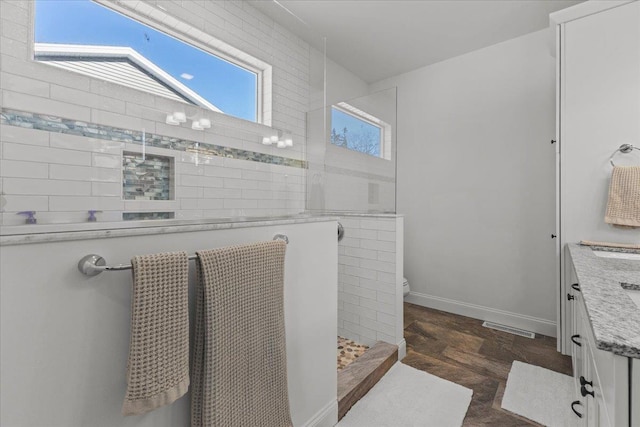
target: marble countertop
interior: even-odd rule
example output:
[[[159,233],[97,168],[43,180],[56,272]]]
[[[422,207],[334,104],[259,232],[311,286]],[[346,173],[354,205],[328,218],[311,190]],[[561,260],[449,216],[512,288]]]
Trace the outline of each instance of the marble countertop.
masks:
[[[597,347],[602,350],[609,351],[622,356],[640,358],[640,309],[631,299],[620,284],[625,283],[627,287],[640,287],[640,261],[597,257],[590,247],[577,244],[569,244],[568,248],[574,265],[589,320],[591,324]]]
[[[0,246],[4,246],[61,241],[68,241],[130,236],[177,233],[225,229],[308,223],[317,222],[335,221],[339,218],[335,216],[320,216],[301,214],[278,217],[249,217],[241,220],[237,218],[232,220],[213,219],[191,220],[171,220],[137,221],[110,223],[66,224],[37,225],[4,227],[0,227]]]
[[[324,215],[342,217],[366,217],[387,218],[393,218],[404,217],[404,214],[389,213],[381,212],[351,212],[332,211],[328,211],[321,214]]]

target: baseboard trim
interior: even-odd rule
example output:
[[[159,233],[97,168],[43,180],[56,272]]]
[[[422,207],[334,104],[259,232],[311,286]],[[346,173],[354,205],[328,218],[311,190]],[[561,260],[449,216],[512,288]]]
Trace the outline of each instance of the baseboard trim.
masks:
[[[556,322],[492,308],[425,294],[412,291],[405,297],[405,301],[411,303],[422,306],[449,312],[482,320],[490,321],[527,330],[540,334],[548,336],[555,337],[557,333]]]
[[[407,344],[405,339],[404,338],[397,344],[398,346],[398,361],[400,361],[406,356],[407,348]]]
[[[309,420],[301,427],[333,427],[337,424],[338,420],[338,404],[337,399],[330,402],[326,405],[319,411]]]

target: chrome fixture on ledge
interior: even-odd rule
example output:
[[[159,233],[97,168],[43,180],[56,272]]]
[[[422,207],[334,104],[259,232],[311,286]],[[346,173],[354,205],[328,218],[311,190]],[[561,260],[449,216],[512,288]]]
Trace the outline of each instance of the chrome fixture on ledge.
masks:
[[[132,264],[124,264],[109,266],[106,265],[106,261],[102,256],[95,254],[90,254],[83,257],[78,263],[78,270],[82,273],[88,276],[95,276],[104,271],[117,271],[132,270]],[[283,234],[276,234],[273,238],[273,240],[283,240],[287,245],[289,242],[288,236]],[[197,259],[197,255],[188,255],[188,260],[193,260]]]
[[[36,211],[21,211],[23,212],[18,212],[17,215],[23,215],[27,216],[26,220],[25,218],[26,224],[35,224],[37,223],[37,219],[35,217]]]

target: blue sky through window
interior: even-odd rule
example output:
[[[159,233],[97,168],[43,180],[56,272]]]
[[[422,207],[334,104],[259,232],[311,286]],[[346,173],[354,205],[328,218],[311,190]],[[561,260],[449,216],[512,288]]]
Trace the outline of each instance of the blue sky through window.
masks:
[[[253,121],[257,121],[257,74],[244,69],[178,40],[89,0],[36,0],[35,39],[36,43],[47,43],[122,46],[132,48],[186,86],[229,115]],[[182,75],[193,76],[192,80],[182,77]]]
[[[333,107],[331,111],[331,142],[335,145],[340,146],[374,156],[380,157],[381,141],[381,128],[371,123]]]

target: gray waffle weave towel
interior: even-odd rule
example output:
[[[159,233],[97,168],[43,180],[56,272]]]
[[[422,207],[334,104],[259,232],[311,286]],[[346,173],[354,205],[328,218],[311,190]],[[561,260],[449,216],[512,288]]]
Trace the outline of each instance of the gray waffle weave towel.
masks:
[[[122,411],[123,415],[139,415],[175,401],[187,392],[189,385],[189,326],[188,303],[188,258],[185,252],[137,256],[132,259],[133,277],[130,345],[127,372],[127,389]]]
[[[279,240],[198,252],[197,272],[198,277],[192,394],[192,427],[292,427],[289,409],[286,358],[283,292],[284,288],[284,264],[286,244]]]
[[[633,227],[640,227],[640,166],[614,166],[612,174],[609,189],[609,194],[607,207],[604,222],[620,226]]]

